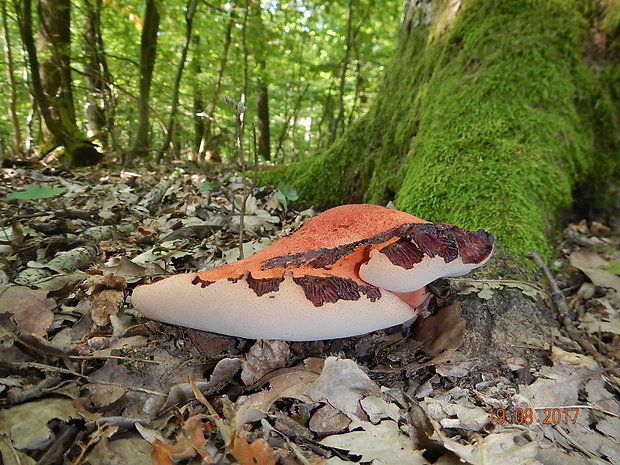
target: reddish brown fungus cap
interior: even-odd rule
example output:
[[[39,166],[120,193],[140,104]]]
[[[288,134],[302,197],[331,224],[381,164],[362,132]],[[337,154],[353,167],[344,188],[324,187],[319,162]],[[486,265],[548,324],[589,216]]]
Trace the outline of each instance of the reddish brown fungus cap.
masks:
[[[331,209],[308,221],[302,228],[254,255],[243,260],[202,272],[174,276],[136,289],[132,297],[133,305],[147,316],[161,321],[240,337],[295,340],[314,340],[352,336],[402,323],[414,317],[417,308],[426,298],[423,287],[437,277],[460,275],[482,264],[490,255],[493,245],[493,237],[482,231],[474,233],[452,226],[430,223],[403,212],[372,205],[346,205]],[[404,300],[387,290],[407,293]]]

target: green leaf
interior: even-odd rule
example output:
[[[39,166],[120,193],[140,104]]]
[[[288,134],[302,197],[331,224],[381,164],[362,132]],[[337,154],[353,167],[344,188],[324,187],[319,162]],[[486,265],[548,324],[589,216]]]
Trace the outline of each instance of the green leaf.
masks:
[[[64,187],[46,187],[35,185],[30,185],[26,190],[12,193],[6,196],[5,201],[18,200],[35,200],[54,197],[58,195],[62,194],[68,190]]]
[[[292,186],[283,182],[280,182],[275,193],[275,196],[280,202],[287,211],[288,201],[295,201],[298,199],[298,195],[296,189]]]
[[[201,192],[209,192],[217,189],[220,187],[220,183],[216,181],[205,181],[199,188],[200,193]]]
[[[283,206],[286,211],[288,202],[284,194],[278,190],[278,191],[275,192],[275,196],[278,200]]]
[[[293,186],[283,182],[279,182],[277,189],[277,192],[281,192],[284,197],[286,197],[286,199],[290,201],[294,201],[298,200],[298,195],[296,190]]]

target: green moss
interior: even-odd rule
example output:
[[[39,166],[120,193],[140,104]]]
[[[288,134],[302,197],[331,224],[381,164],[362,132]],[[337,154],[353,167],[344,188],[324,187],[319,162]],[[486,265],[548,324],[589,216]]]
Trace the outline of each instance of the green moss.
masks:
[[[561,211],[571,207],[573,190],[577,185],[602,181],[617,171],[618,127],[618,70],[612,67],[597,75],[587,68],[582,57],[588,23],[583,15],[594,8],[591,0],[468,0],[455,15],[448,0],[436,1],[431,25],[414,28],[403,40],[387,70],[382,90],[366,118],[356,124],[326,152],[296,165],[269,173],[265,179],[283,177],[298,188],[301,199],[320,207],[360,200],[382,204],[396,195],[397,207],[426,219],[450,223],[469,228],[484,228],[496,235],[500,244],[519,257],[533,249],[549,257],[549,237],[556,230],[556,219]]]
[[[604,32],[610,36],[616,36],[620,30],[620,7],[615,0],[607,0],[605,3],[603,20],[601,25]]]
[[[532,248],[548,254],[546,235],[559,209],[570,207],[572,188],[579,173],[587,173],[591,170],[592,128],[581,119],[575,100],[580,90],[589,85],[587,72],[579,62],[584,25],[571,2],[559,1],[552,2],[511,2],[473,1],[465,5],[451,31],[426,48],[424,61],[433,61],[437,64],[425,90],[432,98],[425,98],[419,130],[411,146],[397,203],[398,207],[437,221],[453,222],[468,228],[483,227],[496,234],[500,243],[519,256]]]

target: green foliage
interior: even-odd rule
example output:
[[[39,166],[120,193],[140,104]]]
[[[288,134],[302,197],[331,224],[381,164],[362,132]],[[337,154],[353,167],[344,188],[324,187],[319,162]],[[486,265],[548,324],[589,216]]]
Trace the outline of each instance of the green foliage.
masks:
[[[616,261],[609,262],[606,266],[603,267],[604,270],[610,273],[617,274],[615,275],[620,275],[620,260],[616,260]]]
[[[22,200],[37,200],[54,197],[62,194],[68,190],[64,187],[47,187],[35,185],[29,185],[26,190],[11,193],[5,197],[5,201]]]
[[[209,192],[216,190],[220,187],[221,183],[217,181],[204,181],[199,188],[199,191],[204,193]]]
[[[615,36],[617,37],[620,32],[620,7],[616,0],[608,0],[602,3],[605,5],[604,18],[602,22],[602,28],[605,33],[612,37]],[[620,44],[616,45],[620,47]]]
[[[282,2],[251,0],[247,29],[248,74],[249,79],[246,120],[248,130],[256,119],[256,88],[259,79],[268,84],[272,155],[277,152],[276,161],[303,159],[328,145],[332,123],[338,109],[336,103],[347,28],[346,18],[347,2],[328,2],[313,0]],[[77,112],[78,126],[69,125],[69,131],[73,137],[83,140],[86,127],[85,102],[105,102],[113,120],[106,138],[117,150],[130,147],[135,137],[140,77],[138,68],[139,48],[145,2],[136,0],[110,0],[102,3],[100,22],[102,44],[87,44],[84,16],[90,8],[80,2],[72,2],[72,27],[71,58],[74,105]],[[180,86],[179,109],[175,122],[174,145],[180,156],[190,158],[196,149],[196,131],[192,114],[208,108],[222,56],[225,33],[231,14],[234,18],[230,49],[213,118],[213,136],[219,136],[217,151],[224,161],[234,160],[235,114],[225,107],[224,95],[239,102],[243,71],[243,52],[240,39],[244,2],[200,2],[194,22],[194,35]],[[401,0],[361,0],[353,2],[352,28],[355,40],[348,66],[344,92],[345,126],[366,111],[394,46],[401,7]],[[151,122],[149,148],[159,147],[166,131],[162,127],[170,106],[175,74],[184,37],[187,0],[157,0],[157,7],[161,16],[153,81],[148,104]],[[90,85],[83,80],[94,72],[88,65],[93,50],[106,59],[110,80],[110,94],[89,96]],[[17,76],[23,73],[24,63],[15,59],[22,54],[15,12],[8,1],[8,27]],[[24,123],[31,108],[28,86],[22,85],[17,88],[17,114]],[[36,113],[32,130],[36,144],[45,148],[44,134],[39,132]],[[10,101],[10,86],[1,86],[0,101]],[[67,103],[61,103],[61,118],[66,122]],[[7,74],[5,59],[0,61],[0,72]],[[39,24],[35,14],[32,31],[36,35]],[[0,124],[9,121],[5,111],[0,117]],[[39,53],[49,48],[41,46]]]
[[[285,135],[278,156],[280,160],[300,159],[314,153],[319,145],[325,146],[334,112],[333,102],[344,47],[346,2],[327,2],[308,0],[296,2],[260,2],[250,1],[252,11],[248,19],[247,45],[249,57],[249,81],[246,118],[247,126],[256,119],[255,92],[259,75],[268,85],[272,153],[275,153],[281,133]],[[354,24],[356,31],[356,59],[350,63],[345,91],[346,117],[353,119],[367,111],[368,104],[355,97],[358,88],[367,103],[374,94],[385,63],[390,57],[397,32],[401,1],[361,0],[355,3]],[[226,27],[230,16],[232,2],[213,2],[200,5],[194,23],[194,32],[198,37],[190,47],[187,66],[181,82],[175,141],[185,154],[195,149],[194,125],[191,116],[195,96],[202,96],[203,110],[209,104],[215,78],[220,65]],[[132,0],[118,5],[104,8],[102,22],[105,49],[115,51],[109,54],[108,62],[111,75],[116,76],[117,120],[123,123],[116,128],[116,138],[123,147],[131,144],[134,128],[126,123],[136,120],[136,98],[139,80],[136,70],[141,29],[142,3]],[[185,24],[184,13],[186,0],[161,0],[160,5],[161,20],[154,75],[149,105],[154,122],[165,118],[170,101],[174,75]],[[240,33],[243,11],[240,2],[234,12],[233,36],[214,116],[213,135],[223,135],[218,152],[225,162],[235,159],[234,135],[236,130],[235,115],[225,104],[224,96],[239,101],[243,72],[243,51],[241,47]],[[155,122],[151,146],[158,147],[161,135]],[[307,86],[295,119],[289,120],[296,103]],[[193,61],[200,66],[199,72],[188,64]],[[265,59],[265,69],[258,63]]]

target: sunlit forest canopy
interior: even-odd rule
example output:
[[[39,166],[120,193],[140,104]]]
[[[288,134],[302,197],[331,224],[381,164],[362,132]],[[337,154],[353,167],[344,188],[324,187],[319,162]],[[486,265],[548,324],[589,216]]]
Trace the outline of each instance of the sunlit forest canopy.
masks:
[[[3,51],[0,67],[6,82],[0,88],[0,97],[10,110],[0,113],[1,152],[16,157],[40,156],[61,145],[41,113],[32,81],[32,67],[27,44],[32,38],[41,77],[43,93],[50,102],[51,118],[59,121],[71,138],[92,141],[105,158],[113,159],[133,147],[146,158],[202,159],[212,157],[228,161],[235,159],[236,122],[242,100],[247,146],[252,146],[253,133],[258,132],[259,156],[277,162],[298,160],[328,147],[354,119],[366,112],[379,83],[384,67],[397,42],[401,1],[353,0],[230,1],[210,2],[199,0],[27,0],[21,3],[1,0]],[[144,104],[147,122],[143,135],[139,134],[140,104]],[[143,87],[151,71],[150,89]]]

